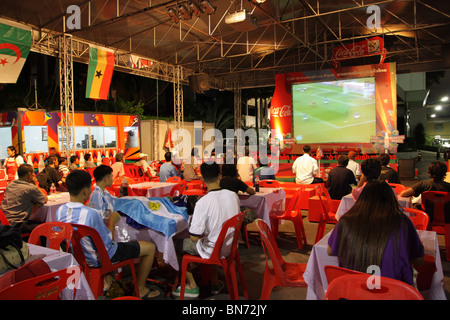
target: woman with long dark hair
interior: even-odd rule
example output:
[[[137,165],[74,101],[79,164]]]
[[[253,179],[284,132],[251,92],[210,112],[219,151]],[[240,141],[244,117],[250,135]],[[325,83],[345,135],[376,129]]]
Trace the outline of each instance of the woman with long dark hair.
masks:
[[[14,146],[11,146],[7,147],[7,152],[9,157],[4,161],[4,167],[6,168],[6,172],[8,177],[9,182],[18,178],[17,173],[17,171],[20,165],[24,164],[24,161],[22,156],[16,152],[16,150]]]
[[[424,255],[424,248],[414,226],[408,217],[402,212],[396,197],[389,185],[383,181],[371,181],[366,184],[354,206],[341,218],[332,232],[328,242],[328,254],[337,256],[341,267],[367,273],[368,266],[379,266],[382,276],[400,280],[413,286],[413,277],[412,264],[422,264]]]

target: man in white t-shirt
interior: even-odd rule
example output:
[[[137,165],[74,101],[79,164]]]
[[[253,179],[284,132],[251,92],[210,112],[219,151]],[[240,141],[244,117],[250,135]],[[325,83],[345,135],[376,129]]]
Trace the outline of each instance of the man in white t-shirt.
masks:
[[[207,186],[208,193],[204,196],[196,203],[189,230],[190,237],[183,240],[183,248],[181,253],[181,248],[178,248],[179,254],[180,259],[183,253],[200,256],[204,259],[208,259],[213,251],[214,247],[225,221],[238,214],[240,209],[239,204],[239,199],[236,193],[229,190],[220,188],[220,168],[218,164],[214,162],[211,164],[203,163],[200,168],[203,179]],[[186,275],[187,283],[185,289],[185,297],[189,297],[193,298],[199,296],[199,289],[192,274],[188,268]],[[211,290],[212,294],[218,294],[224,285],[223,282],[219,282],[217,265],[212,268],[211,283]],[[221,254],[227,256],[231,251],[230,244],[227,248],[224,242]],[[174,296],[180,296],[180,287],[173,291]]]
[[[355,151],[351,151],[348,153],[349,161],[349,162],[346,168],[351,170],[354,174],[357,182],[359,182],[359,181],[361,177],[361,169],[360,164],[355,161],[357,155]]]
[[[305,184],[322,183],[324,179],[315,177],[319,172],[319,168],[317,162],[317,160],[310,156],[311,149],[309,145],[305,145],[303,148],[304,154],[303,156],[297,158],[293,164],[292,170],[296,175],[296,180],[295,178],[296,183],[301,184]]]
[[[237,163],[237,167],[238,173],[240,177],[243,182],[252,182],[253,180],[253,173],[256,168],[257,170],[257,164],[254,158],[250,157],[249,154],[249,150],[247,146],[245,149],[245,154],[248,154],[248,156],[243,156],[238,158]]]

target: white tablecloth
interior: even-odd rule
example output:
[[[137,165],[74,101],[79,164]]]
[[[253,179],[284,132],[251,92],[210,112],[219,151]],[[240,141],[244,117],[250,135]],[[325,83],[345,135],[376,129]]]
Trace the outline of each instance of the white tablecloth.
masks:
[[[254,209],[256,213],[257,217],[263,219],[269,226],[271,225],[270,220],[269,214],[274,204],[281,200],[283,201],[283,209],[286,197],[286,193],[283,189],[277,188],[260,188],[260,192],[258,192],[254,195],[250,195],[242,194],[239,195],[240,201],[240,205],[248,207]]]
[[[54,221],[57,209],[62,205],[70,201],[70,196],[68,192],[56,193],[58,194],[48,196],[48,202],[41,207],[33,211],[31,215],[30,220],[38,221],[41,222]]]
[[[352,208],[355,202],[355,201],[350,193],[342,198],[338,208],[336,212],[336,218],[337,220],[349,210]],[[411,198],[409,197],[402,197],[398,196],[398,200],[401,207],[405,207],[410,208],[411,206]]]
[[[79,265],[75,259],[72,254],[43,247],[31,244],[28,244],[30,255],[29,259],[26,261],[30,261],[33,259],[42,258],[49,266],[53,271],[61,270],[73,266],[77,266]],[[89,285],[83,272],[82,271],[79,281],[79,285],[76,291],[75,300],[95,300]],[[62,300],[73,300],[73,291],[69,289],[65,289],[62,293]]]
[[[126,223],[126,217],[121,217],[118,223],[116,224],[114,237],[116,241],[125,242],[133,240],[148,241],[155,243],[158,252],[162,252],[164,261],[170,265],[176,270],[179,270],[179,266],[175,249],[174,238],[185,238],[189,236],[188,231],[189,223],[180,215],[176,218],[177,226],[177,232],[169,238],[162,233],[149,228],[141,229],[137,229],[132,227]]]
[[[327,253],[328,243],[328,239],[331,233],[330,231],[327,235],[314,245],[310,255],[304,275],[304,279],[308,285],[307,294],[307,300],[323,300],[328,284],[324,268],[327,265],[339,266],[338,259],[336,256],[329,256]],[[446,297],[443,285],[444,278],[437,236],[435,231],[425,231],[417,230],[425,249],[425,254],[434,256],[437,270],[433,275],[431,286],[432,287],[428,290],[420,292],[426,300],[446,300]]]
[[[131,185],[129,185],[130,188],[134,190],[147,190],[147,192],[145,196],[148,198],[153,197],[168,197],[173,187],[177,183],[157,182],[142,182],[144,183],[139,183]]]

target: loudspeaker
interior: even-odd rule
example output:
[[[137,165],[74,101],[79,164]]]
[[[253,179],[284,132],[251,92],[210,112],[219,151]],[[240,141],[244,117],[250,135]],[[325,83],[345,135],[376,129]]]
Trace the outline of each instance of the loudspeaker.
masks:
[[[199,74],[189,75],[189,84],[192,91],[202,93],[209,90],[210,89],[209,82],[209,78],[208,74],[204,73]]]
[[[450,67],[450,43],[446,43],[442,45],[442,49],[441,51],[442,57],[444,64],[445,67]]]

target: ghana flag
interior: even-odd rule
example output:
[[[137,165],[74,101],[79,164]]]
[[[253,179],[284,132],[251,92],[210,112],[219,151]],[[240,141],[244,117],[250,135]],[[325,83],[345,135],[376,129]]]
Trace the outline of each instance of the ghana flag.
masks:
[[[115,55],[113,51],[102,48],[90,46],[89,53],[90,56],[89,61],[88,73],[86,91],[86,98],[89,98],[97,100],[107,100],[112,77],[115,61]]]

